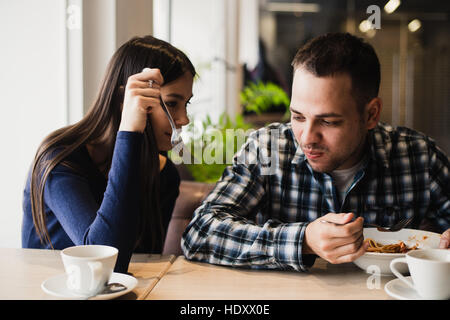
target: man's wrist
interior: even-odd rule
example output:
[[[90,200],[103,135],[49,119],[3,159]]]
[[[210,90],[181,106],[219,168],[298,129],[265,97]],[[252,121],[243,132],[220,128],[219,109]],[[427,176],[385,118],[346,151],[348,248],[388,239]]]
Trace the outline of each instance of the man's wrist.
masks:
[[[304,242],[302,248],[302,254],[315,254],[314,252],[309,246],[306,242]]]
[[[313,266],[317,257],[315,253],[311,248],[308,243],[307,238],[307,232],[309,225],[309,223],[307,223],[303,230],[303,234],[301,238],[301,248],[300,255],[301,263],[304,269],[307,269]]]
[[[302,246],[302,254],[315,254],[315,253],[311,248],[308,243],[308,231],[309,223],[306,227],[303,239]]]

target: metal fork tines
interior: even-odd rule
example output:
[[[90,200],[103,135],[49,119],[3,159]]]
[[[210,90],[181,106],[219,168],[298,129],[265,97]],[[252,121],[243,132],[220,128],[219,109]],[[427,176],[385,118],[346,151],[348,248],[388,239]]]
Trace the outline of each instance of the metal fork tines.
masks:
[[[405,219],[400,220],[399,222],[388,228],[382,227],[376,224],[365,224],[365,226],[372,227],[376,227],[378,231],[383,232],[395,232],[400,230],[404,228],[412,222],[413,218],[412,216],[411,218]]]
[[[171,140],[171,141],[172,146],[179,145],[177,144],[182,143],[182,138],[175,126],[173,119],[168,110],[161,97],[160,100],[160,101],[164,111],[166,114],[172,129]]]

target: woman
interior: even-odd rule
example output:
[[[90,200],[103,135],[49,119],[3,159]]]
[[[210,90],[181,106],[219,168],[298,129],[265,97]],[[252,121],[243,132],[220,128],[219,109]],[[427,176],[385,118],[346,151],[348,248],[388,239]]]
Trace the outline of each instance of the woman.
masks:
[[[168,43],[149,36],[132,39],[119,48],[110,61],[106,74],[95,102],[84,118],[77,123],[55,131],[45,138],[37,151],[25,189],[23,203],[22,246],[26,248],[47,248],[62,249],[73,245],[94,244],[110,245],[119,249],[115,272],[126,272],[133,252],[161,253],[165,235],[177,196],[180,179],[174,164],[162,155],[172,147],[170,140],[172,130],[160,103],[161,97],[172,116],[177,129],[189,123],[186,113],[186,107],[192,96],[193,77],[197,74],[190,60],[179,50]]]

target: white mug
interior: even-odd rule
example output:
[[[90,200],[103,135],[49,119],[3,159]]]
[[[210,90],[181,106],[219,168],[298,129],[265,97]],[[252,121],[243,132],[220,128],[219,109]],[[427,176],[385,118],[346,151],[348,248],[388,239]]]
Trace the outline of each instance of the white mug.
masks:
[[[83,296],[92,296],[98,294],[108,283],[116,263],[118,252],[117,248],[101,245],[85,245],[81,246],[75,246],[67,248],[61,251],[61,255],[67,276],[66,286],[73,293]]]
[[[391,261],[390,268],[395,275],[402,281],[417,292],[422,298],[427,299],[439,300],[444,299],[450,299],[450,250],[442,249],[423,249],[421,250],[413,250],[408,252],[405,258],[398,258]],[[396,263],[406,263],[410,272],[412,282],[405,278],[396,268]]]

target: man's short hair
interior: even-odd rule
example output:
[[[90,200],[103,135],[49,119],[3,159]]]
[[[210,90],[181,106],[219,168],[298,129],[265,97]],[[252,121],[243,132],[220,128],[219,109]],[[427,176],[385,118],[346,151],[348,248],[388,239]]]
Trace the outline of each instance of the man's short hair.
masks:
[[[352,82],[352,89],[358,109],[362,113],[366,104],[372,99],[378,96],[380,81],[380,66],[378,58],[373,47],[362,39],[348,33],[329,33],[312,39],[299,49],[291,63],[295,70],[302,67],[316,76],[321,77],[332,76],[336,74],[349,74]]]

